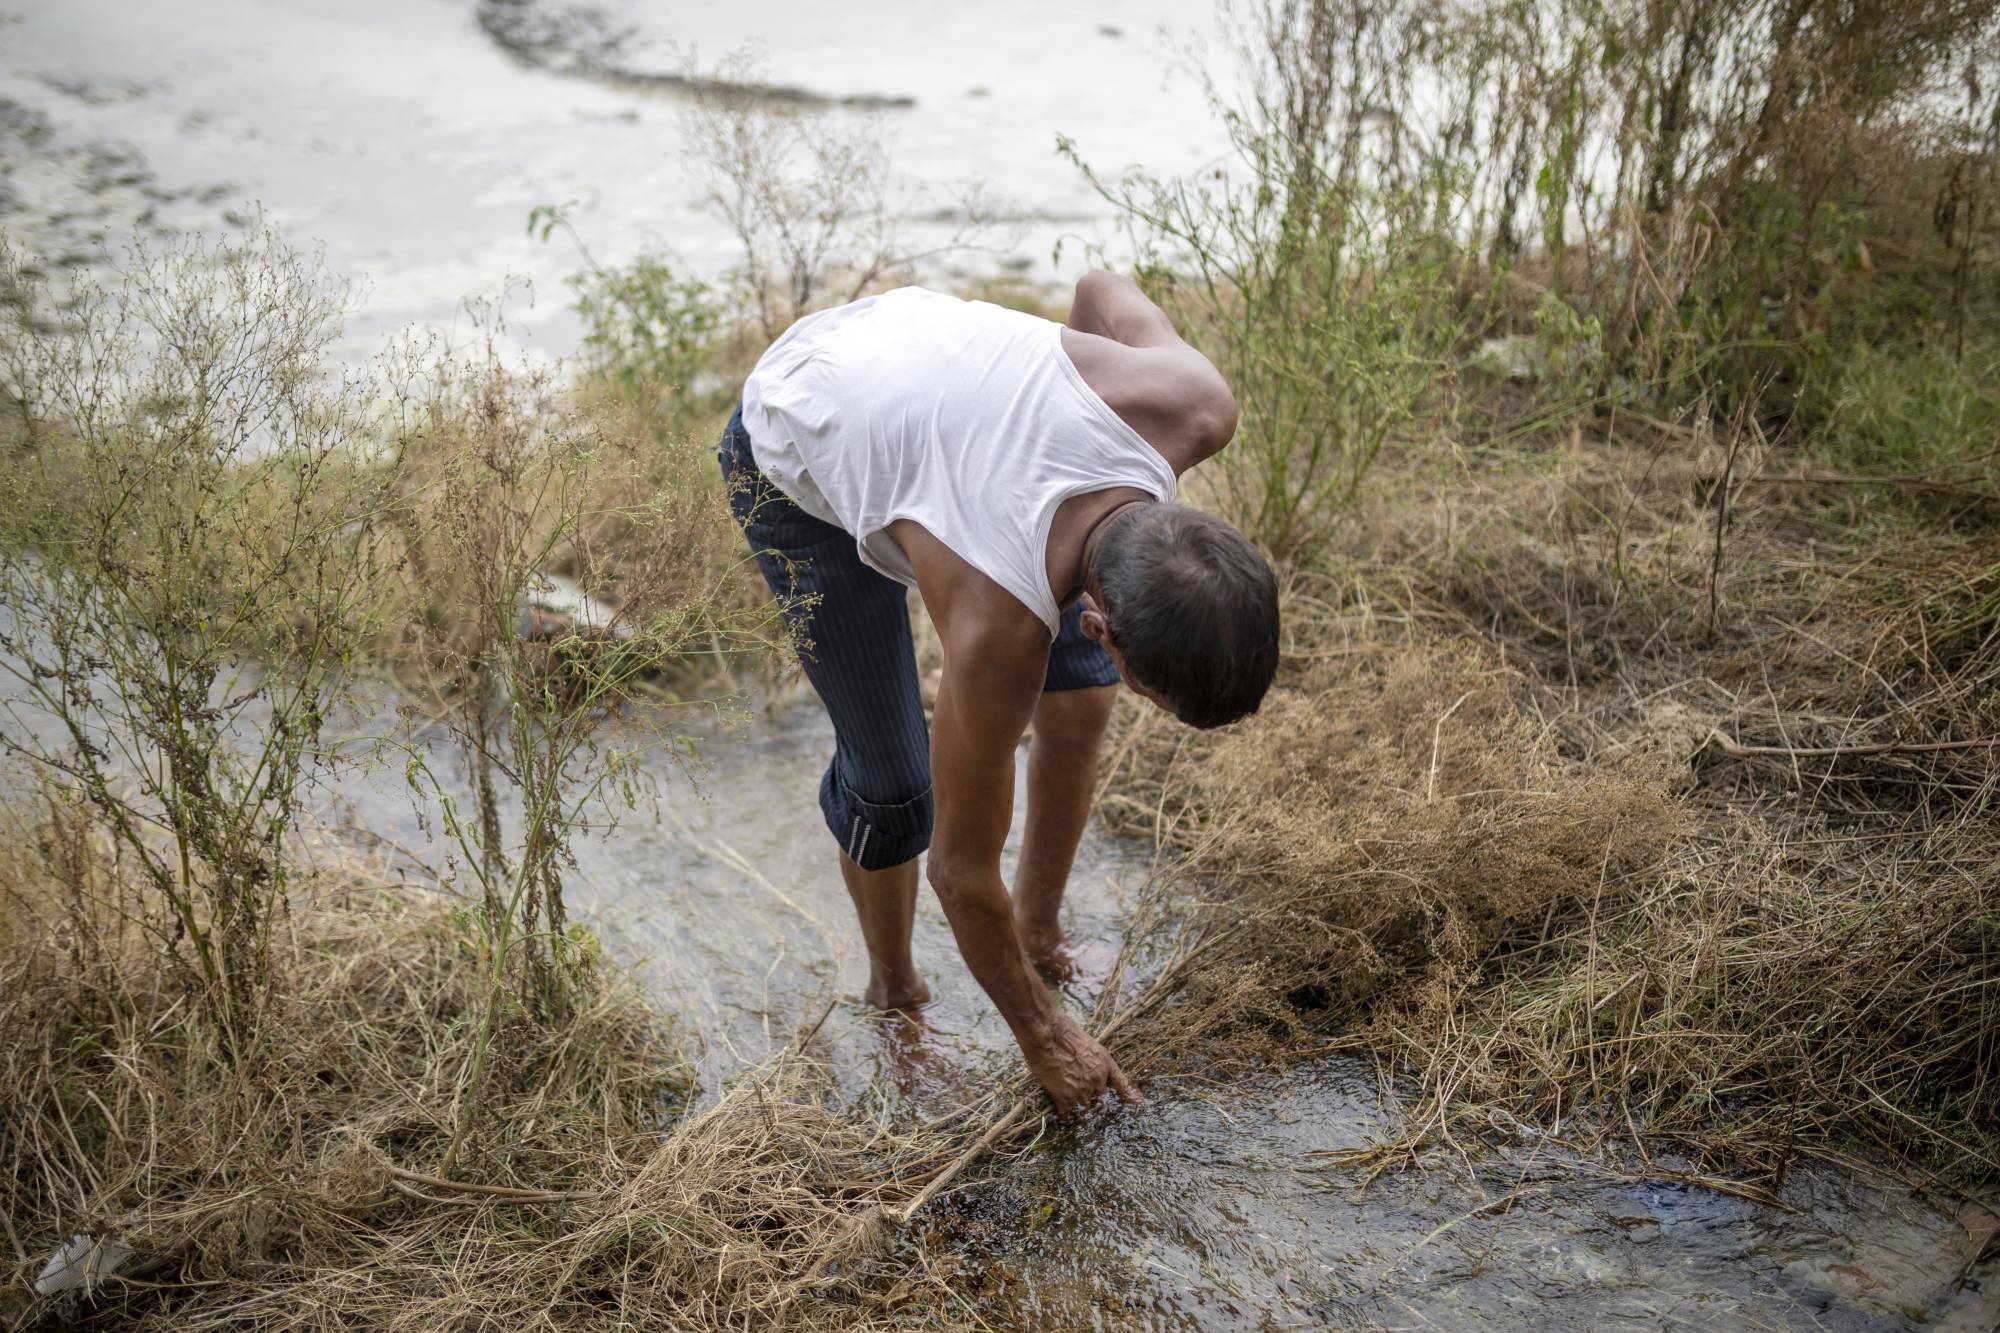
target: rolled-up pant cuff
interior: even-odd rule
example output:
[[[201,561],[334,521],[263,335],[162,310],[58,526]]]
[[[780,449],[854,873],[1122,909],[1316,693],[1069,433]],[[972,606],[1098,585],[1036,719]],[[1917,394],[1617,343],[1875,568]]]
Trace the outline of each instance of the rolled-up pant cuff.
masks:
[[[914,798],[898,803],[871,802],[861,797],[839,778],[837,764],[830,764],[821,782],[820,801],[827,825],[849,859],[866,871],[884,870],[916,858],[928,848],[932,832],[933,796],[929,788]]]

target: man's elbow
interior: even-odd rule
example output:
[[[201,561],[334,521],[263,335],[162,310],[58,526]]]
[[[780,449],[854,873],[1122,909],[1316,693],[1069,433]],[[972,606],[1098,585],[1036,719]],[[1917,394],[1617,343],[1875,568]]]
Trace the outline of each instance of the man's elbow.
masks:
[[[1214,455],[1232,441],[1239,427],[1239,407],[1233,395],[1218,374],[1216,385],[1194,412],[1193,431],[1201,457]]]
[[[1123,279],[1108,270],[1094,269],[1082,274],[1075,286],[1069,322],[1069,326],[1079,331],[1108,336],[1105,317],[1112,292]]]
[[[1092,269],[1081,275],[1076,285],[1076,296],[1079,301],[1096,301],[1122,286],[1132,284],[1132,278],[1104,269]]]

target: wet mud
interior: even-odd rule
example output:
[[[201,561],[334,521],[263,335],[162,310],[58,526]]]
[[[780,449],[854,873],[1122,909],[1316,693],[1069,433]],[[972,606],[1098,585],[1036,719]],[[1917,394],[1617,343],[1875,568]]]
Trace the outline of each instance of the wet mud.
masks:
[[[597,5],[557,5],[534,0],[482,0],[477,12],[481,28],[496,44],[530,67],[592,78],[617,87],[674,94],[754,98],[777,106],[800,109],[905,110],[917,105],[912,96],[874,93],[826,94],[796,85],[730,80],[646,64],[631,49],[640,33],[636,25],[617,25]],[[669,48],[663,59],[672,60],[676,53]]]

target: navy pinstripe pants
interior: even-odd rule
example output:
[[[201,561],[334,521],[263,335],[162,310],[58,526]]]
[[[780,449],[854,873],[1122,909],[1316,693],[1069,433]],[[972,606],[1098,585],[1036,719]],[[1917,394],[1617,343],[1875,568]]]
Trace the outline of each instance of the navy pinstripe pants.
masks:
[[[746,534],[762,574],[775,594],[793,600],[804,646],[802,666],[833,720],[837,744],[818,793],[828,827],[849,857],[866,870],[880,870],[911,860],[928,847],[933,823],[928,730],[920,697],[905,586],[862,564],[852,535],[801,510],[759,471],[738,407],[721,440],[719,459],[735,518]],[[1045,692],[1117,684],[1119,677],[1107,651],[1081,633],[1077,605],[1065,613],[1045,672]]]

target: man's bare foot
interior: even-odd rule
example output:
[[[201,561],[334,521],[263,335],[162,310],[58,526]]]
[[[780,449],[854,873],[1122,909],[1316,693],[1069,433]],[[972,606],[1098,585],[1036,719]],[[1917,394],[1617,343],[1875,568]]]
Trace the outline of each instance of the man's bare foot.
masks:
[[[1060,934],[1031,934],[1022,930],[1021,936],[1024,949],[1031,963],[1045,979],[1054,982],[1066,982],[1075,977],[1077,962],[1067,938]]]
[[[881,1039],[880,1071],[890,1084],[904,1097],[922,1100],[942,1099],[958,1102],[964,1087],[964,1069],[934,1042],[923,1013],[906,1009],[878,1020]]]
[[[919,976],[913,975],[907,978],[893,980],[879,976],[873,977],[861,996],[863,1003],[873,1009],[883,1011],[904,1011],[917,1009],[930,1001],[931,993],[927,983]]]
[[[1059,933],[1052,935],[1023,933],[1023,944],[1031,962],[1045,979],[1056,984],[1089,988],[1101,983],[1108,976],[1115,961],[1115,951],[1100,943],[1086,942],[1078,945]]]

